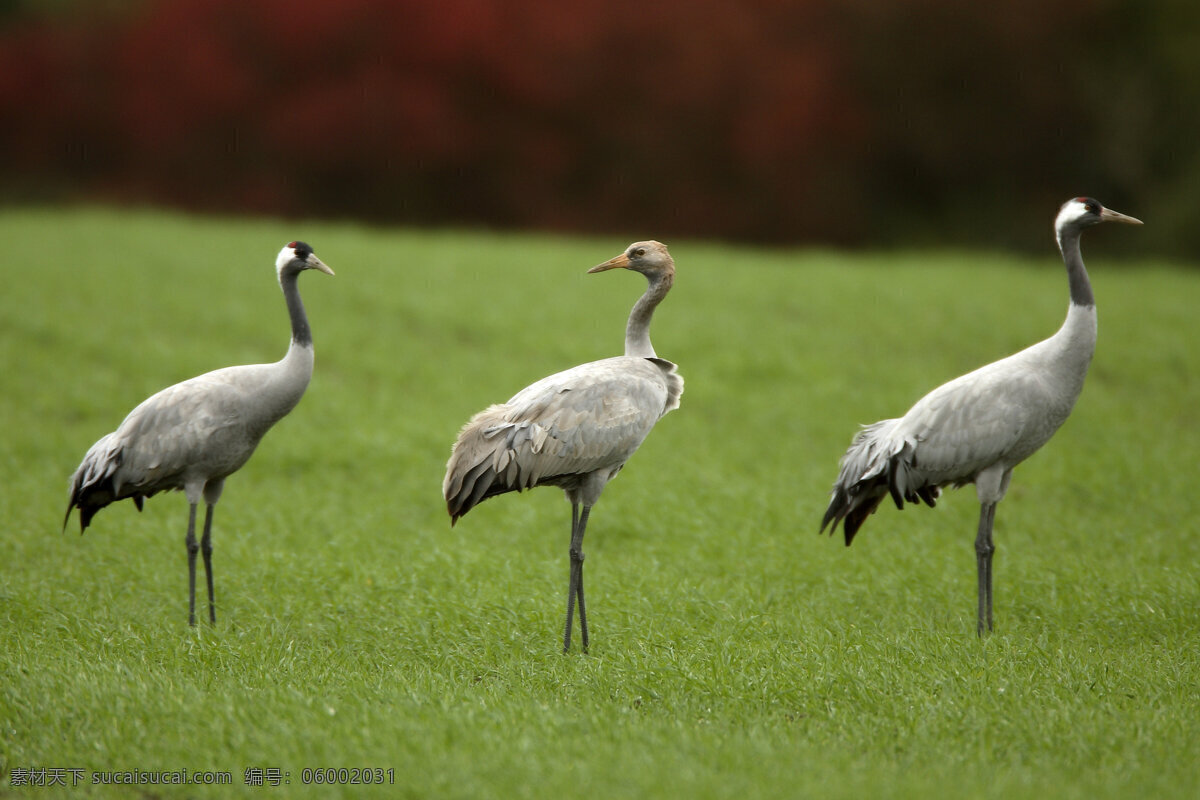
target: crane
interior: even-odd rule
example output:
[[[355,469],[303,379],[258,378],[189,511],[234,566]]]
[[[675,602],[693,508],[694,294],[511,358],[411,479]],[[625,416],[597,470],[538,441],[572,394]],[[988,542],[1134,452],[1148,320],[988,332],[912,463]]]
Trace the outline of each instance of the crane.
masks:
[[[206,575],[210,621],[216,623],[213,587],[211,530],[214,508],[222,492],[225,479],[245,464],[266,432],[298,404],[311,378],[314,360],[312,336],[297,285],[300,272],[311,269],[334,275],[305,242],[293,241],[283,248],[276,259],[276,271],[291,321],[291,343],[284,357],[276,363],[238,366],[216,370],[163,389],[134,408],[117,429],[101,438],[90,448],[71,479],[64,529],[74,508],[78,508],[82,535],[99,509],[119,500],[131,498],[140,512],[145,499],[161,491],[183,489],[190,507],[186,538],[189,578],[189,624],[195,626],[196,553],[202,550]],[[196,509],[202,497],[207,507],[200,544],[195,539]]]
[[[442,489],[452,525],[477,504],[496,495],[546,485],[561,487],[572,507],[568,596],[563,652],[570,650],[573,611],[577,599],[583,652],[588,650],[588,633],[584,601],[582,541],[591,509],[609,480],[613,479],[663,415],[679,406],[684,383],[675,363],[658,358],[648,335],[652,314],[673,285],[675,268],[666,246],[656,241],[633,242],[625,252],[588,270],[591,274],[621,267],[644,274],[649,286],[633,307],[626,327],[624,355],[588,363],[554,374],[526,387],[504,404],[493,405],[469,419],[459,434],[449,459]]]
[[[1079,247],[1082,230],[1107,221],[1141,225],[1141,221],[1106,208],[1094,199],[1079,196],[1062,204],[1055,221],[1056,238],[1067,272],[1070,302],[1065,321],[1054,335],[1019,352],[947,382],[924,396],[902,418],[882,420],[861,428],[844,455],[820,531],[832,523],[831,536],[841,521],[847,547],[866,519],[888,494],[900,510],[906,502],[934,506],[943,486],[960,487],[974,482],[981,509],[975,544],[978,580],[978,636],[992,629],[992,586],[993,526],[997,505],[1007,492],[1014,468],[1044,445],[1068,417],[1080,393],[1094,350],[1097,333],[1095,300]]]

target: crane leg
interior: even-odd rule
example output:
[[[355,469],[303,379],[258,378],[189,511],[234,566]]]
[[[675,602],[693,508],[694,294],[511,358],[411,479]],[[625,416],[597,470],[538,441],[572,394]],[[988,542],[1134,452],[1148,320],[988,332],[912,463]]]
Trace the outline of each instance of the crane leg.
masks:
[[[201,541],[201,551],[203,556],[205,569],[209,604],[210,622],[216,623],[215,614],[214,587],[212,568],[212,554],[213,550],[211,538],[211,528],[214,510],[214,505],[207,504],[203,533]]]
[[[977,557],[978,583],[978,612],[977,633],[981,638],[984,633],[985,620],[987,632],[991,632],[993,626],[992,607],[992,559],[995,548],[993,541],[993,526],[996,508],[996,503],[983,503],[981,507],[979,527],[975,545]]]
[[[189,576],[189,625],[195,626],[195,590],[196,568],[196,556],[200,548],[195,537],[195,526],[197,507],[197,503],[191,502],[189,506],[189,518],[185,544],[187,552]]]
[[[586,654],[589,649],[589,636],[585,609],[584,588],[582,574],[582,568],[584,557],[581,548],[578,553],[578,578],[576,586],[581,636],[581,644],[582,652]],[[580,528],[580,549],[582,542],[583,528],[586,524],[587,508],[585,508]]]
[[[570,548],[570,572],[566,621],[564,635],[564,653],[569,652],[574,607],[578,600],[582,645],[584,653],[588,651],[588,635],[584,597],[582,571],[584,556],[582,549],[582,542],[591,506],[584,506],[580,515],[577,503],[572,503],[572,532]]]
[[[564,636],[563,653],[567,653],[569,649],[572,625],[577,592],[576,587],[576,572],[573,554],[573,546],[578,527],[579,507],[578,503],[572,503],[572,522],[571,531],[572,555],[570,566],[567,609]]]

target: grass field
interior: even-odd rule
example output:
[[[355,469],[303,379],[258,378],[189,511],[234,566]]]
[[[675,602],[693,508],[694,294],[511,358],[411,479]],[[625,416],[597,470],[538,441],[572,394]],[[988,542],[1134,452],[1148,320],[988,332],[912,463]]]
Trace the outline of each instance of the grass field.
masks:
[[[629,272],[584,273],[648,231],[608,239],[381,230],[345,224],[250,222],[116,211],[7,211],[0,214],[5,279],[0,298],[0,520],[5,558],[0,574],[0,796],[52,796],[12,785],[13,769],[133,770],[227,771],[241,788],[248,768],[281,769],[291,784],[265,796],[338,794],[305,782],[305,768],[376,768],[395,783],[375,795],[417,797],[1194,797],[1200,777],[1200,560],[1195,479],[1200,448],[1200,273],[1165,264],[1106,261],[1106,242],[1151,229],[1104,228],[1084,235],[1101,316],[1098,354],[1074,416],[1047,447],[1019,469],[997,517],[996,634],[975,637],[974,490],[950,493],[936,510],[881,508],[851,547],[816,533],[839,457],[859,424],[900,413],[933,385],[1053,333],[1067,307],[1065,275],[1053,249],[1048,208],[1044,259],[977,253],[852,254],[671,242],[679,276],[652,329],[658,353],[679,363],[687,382],[681,409],[664,418],[594,511],[586,540],[591,654],[561,655],[570,508],[553,488],[487,501],[451,530],[440,495],[441,472],[457,429],[472,413],[552,371],[620,352],[625,315],[645,282]],[[217,366],[276,360],[287,346],[287,318],[271,266],[280,246],[303,237],[338,275],[305,274],[300,283],[316,337],[317,370],[304,400],[228,483],[214,525],[218,624],[186,626],[185,499],[178,493],[106,508],[81,538],[76,521],[61,535],[67,479],[88,447],[152,391]],[[145,796],[225,796],[229,788],[145,786]],[[123,794],[118,787],[81,786],[62,795]]]

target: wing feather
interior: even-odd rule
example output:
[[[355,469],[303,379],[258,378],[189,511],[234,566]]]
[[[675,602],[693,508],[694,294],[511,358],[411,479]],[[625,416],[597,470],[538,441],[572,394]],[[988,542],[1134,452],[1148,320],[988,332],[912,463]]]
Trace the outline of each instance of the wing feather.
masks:
[[[994,363],[943,384],[923,397],[900,419],[884,420],[862,428],[843,457],[821,528],[842,522],[847,546],[865,520],[889,494],[899,509],[907,501],[934,505],[943,486],[971,484],[981,471],[998,463],[1013,467],[1045,442],[1069,412],[1069,406],[1062,412],[1055,406],[1055,395],[1020,358],[1015,357]]]
[[[183,488],[189,470],[207,478],[231,474],[249,458],[270,423],[261,424],[251,412],[257,404],[244,379],[259,367],[255,366],[220,369],[165,388],[136,406],[115,430],[93,444],[71,479],[68,512],[78,506],[83,529],[98,510],[115,501],[132,497],[140,509],[143,499],[160,491]]]
[[[678,404],[683,381],[675,372],[675,365],[658,359],[619,357],[587,364],[547,377],[520,391],[504,404],[494,405],[474,416],[462,429],[452,452],[442,490],[454,521],[481,500],[508,491],[529,489],[540,484],[555,484],[605,469],[615,474],[638,447],[660,417]]]
[[[895,434],[913,442],[912,462],[923,476],[923,483],[960,485],[971,481],[980,470],[997,462],[1014,456],[1014,450],[1033,430],[1045,404],[1045,393],[1036,378],[1007,370],[984,368],[942,385],[921,399],[897,424]],[[1017,461],[1029,454],[1018,454]]]

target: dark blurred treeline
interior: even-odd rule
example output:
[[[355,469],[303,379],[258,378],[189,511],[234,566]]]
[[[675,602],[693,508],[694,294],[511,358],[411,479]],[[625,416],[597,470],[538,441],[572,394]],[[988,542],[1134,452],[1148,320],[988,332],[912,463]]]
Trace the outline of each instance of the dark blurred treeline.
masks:
[[[1192,0],[1001,0],[795,0],[151,0],[102,3],[4,0],[0,6],[0,199],[9,202],[84,200],[151,202],[218,212],[350,217],[392,224],[474,225],[831,244],[978,244],[1046,249],[1052,212],[1071,194],[1093,194],[1108,205],[1152,222],[1154,249],[1186,256],[1200,253],[1200,226],[1193,224],[1200,179],[1200,5]]]

